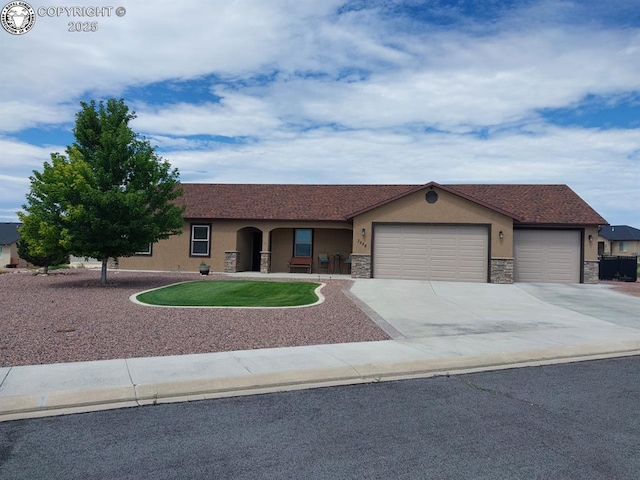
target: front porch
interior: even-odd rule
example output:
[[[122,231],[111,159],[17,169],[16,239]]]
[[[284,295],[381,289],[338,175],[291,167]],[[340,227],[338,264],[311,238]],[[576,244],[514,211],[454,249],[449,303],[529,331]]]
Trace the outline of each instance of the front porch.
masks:
[[[311,274],[319,274],[330,275],[333,279],[337,275],[349,275],[351,270],[350,265],[353,237],[351,228],[331,228],[301,227],[281,227],[265,230],[251,226],[239,229],[236,233],[236,249],[225,251],[224,272],[229,273],[262,273],[295,274],[289,270],[289,264],[292,257],[307,258],[311,260]]]

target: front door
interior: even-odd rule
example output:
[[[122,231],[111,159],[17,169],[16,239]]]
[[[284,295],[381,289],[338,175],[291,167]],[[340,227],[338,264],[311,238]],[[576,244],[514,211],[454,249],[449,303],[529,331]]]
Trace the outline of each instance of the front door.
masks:
[[[260,272],[261,254],[263,238],[263,235],[261,231],[254,231],[252,237],[252,252],[251,271]]]

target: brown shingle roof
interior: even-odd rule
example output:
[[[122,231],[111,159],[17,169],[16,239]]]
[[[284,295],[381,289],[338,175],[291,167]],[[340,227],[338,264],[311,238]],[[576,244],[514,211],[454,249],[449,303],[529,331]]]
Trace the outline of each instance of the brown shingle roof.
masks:
[[[345,221],[350,213],[410,190],[415,186],[409,185],[310,185],[288,184],[192,184],[186,183],[182,185],[184,193],[180,203],[187,206],[185,218],[245,219],[260,220],[304,220]]]
[[[184,194],[177,202],[186,206],[185,218],[198,219],[302,220],[331,221],[347,221],[357,212],[364,211],[415,191],[425,185],[311,185],[289,184],[199,184],[183,183]],[[446,189],[488,207],[512,216],[516,222],[537,224],[600,225],[608,223],[566,185],[441,185]]]
[[[520,223],[541,224],[604,225],[609,223],[601,216],[570,188],[566,185],[514,185],[453,185],[449,187],[501,209],[511,212],[520,219]]]

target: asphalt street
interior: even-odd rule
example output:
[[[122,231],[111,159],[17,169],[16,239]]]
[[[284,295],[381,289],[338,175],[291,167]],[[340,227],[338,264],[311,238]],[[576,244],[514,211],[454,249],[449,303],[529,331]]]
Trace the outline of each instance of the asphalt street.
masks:
[[[637,479],[640,471],[640,356],[615,359],[450,376],[295,391],[176,404],[169,404],[0,423],[0,479],[389,479],[459,478],[464,479]]]

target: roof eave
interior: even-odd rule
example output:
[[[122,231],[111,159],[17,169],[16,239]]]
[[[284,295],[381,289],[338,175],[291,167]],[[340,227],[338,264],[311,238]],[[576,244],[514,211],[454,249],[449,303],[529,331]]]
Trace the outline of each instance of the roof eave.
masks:
[[[603,225],[598,223],[584,222],[573,223],[563,222],[534,222],[528,221],[526,222],[520,222],[514,223],[514,227],[537,227],[568,228],[566,227],[574,228],[597,227]]]
[[[317,218],[269,218],[247,217],[239,217],[193,216],[186,215],[182,217],[185,221],[189,220],[206,221],[235,221],[258,222],[320,222],[327,223],[331,222],[336,223],[352,223],[351,219],[339,218],[325,218],[321,219]]]

